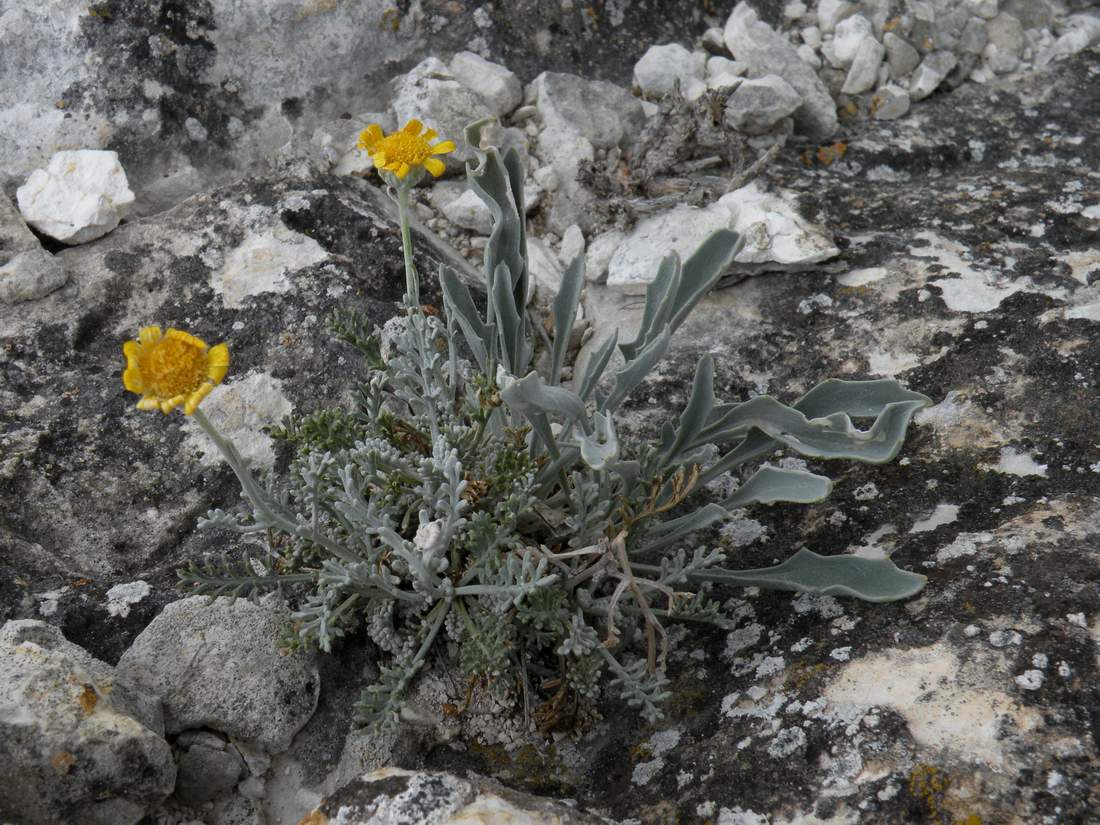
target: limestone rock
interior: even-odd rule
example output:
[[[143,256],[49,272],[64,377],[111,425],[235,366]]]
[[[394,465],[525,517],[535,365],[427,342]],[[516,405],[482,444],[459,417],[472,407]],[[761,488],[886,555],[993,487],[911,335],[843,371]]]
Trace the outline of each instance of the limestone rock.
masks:
[[[205,731],[187,731],[177,737],[176,747],[181,752],[178,761],[178,772],[174,795],[179,801],[191,806],[210,801],[232,790],[246,772],[245,762],[236,747],[218,735]]]
[[[64,638],[58,629],[37,620],[10,621],[0,628],[0,775],[0,814],[40,825],[68,825],[74,821],[94,825],[133,825],[172,791],[177,772],[170,747],[163,738],[164,728],[157,697],[143,692],[109,665],[98,660]]]
[[[779,122],[793,113],[802,105],[802,99],[793,87],[777,75],[768,75],[757,79],[743,81],[730,96],[725,107],[725,120],[732,127],[750,135],[766,134]]]
[[[872,97],[870,104],[870,112],[873,117],[880,120],[891,120],[904,116],[909,110],[911,103],[908,91],[902,87],[895,84],[889,84],[879,89]]]
[[[841,91],[845,94],[860,94],[873,88],[878,80],[879,70],[885,54],[885,47],[871,35],[867,35],[862,41],[850,68]]]
[[[536,289],[538,299],[545,303],[552,301],[559,291],[564,270],[557,256],[549,246],[540,238],[528,236],[528,265],[530,278]]]
[[[609,263],[615,252],[627,235],[621,230],[615,229],[600,234],[590,241],[586,250],[586,279],[590,282],[603,284],[607,281]]]
[[[894,79],[901,78],[911,73],[920,63],[921,57],[919,52],[906,40],[892,32],[886,32],[883,41],[891,74]]]
[[[827,230],[804,219],[791,204],[781,196],[765,192],[754,182],[722,197],[716,205],[725,208],[730,215],[729,226],[743,238],[744,245],[735,258],[734,271],[743,274],[755,274],[765,271],[797,271],[811,267],[840,254]]]
[[[516,75],[505,66],[487,60],[474,52],[464,51],[456,54],[449,63],[450,72],[458,81],[484,100],[495,115],[502,116],[512,111],[522,102],[523,92],[522,84]]]
[[[496,113],[484,99],[454,78],[446,64],[434,57],[428,57],[394,81],[394,95],[391,105],[400,129],[409,119],[416,118],[435,129],[442,138],[454,141],[457,147],[455,152],[442,157],[450,169],[459,169],[462,163],[475,157],[473,150],[465,145],[464,129],[470,123]]]
[[[832,33],[840,22],[854,14],[859,10],[859,4],[846,0],[819,0],[817,6],[818,25],[823,33]]]
[[[101,237],[114,229],[128,212],[134,201],[134,194],[129,188],[126,176],[115,151],[73,150],[55,153],[46,168],[35,170],[17,193],[19,208],[26,222],[43,233],[64,243],[75,245]]]
[[[1002,12],[987,23],[988,41],[983,51],[983,56],[990,69],[998,74],[1008,73],[1016,70],[1020,64],[1020,58],[1026,44],[1023,27],[1016,17]]]
[[[27,227],[15,206],[7,196],[0,192],[0,264],[4,263],[19,253],[36,248],[40,245],[37,239]]]
[[[543,72],[532,83],[532,92],[544,130],[554,135],[570,135],[582,137],[594,147],[607,148],[623,145],[631,140],[646,120],[640,102],[625,89],[604,81],[592,81],[575,75]]]
[[[690,256],[711,233],[730,226],[729,210],[719,206],[703,209],[686,205],[681,205],[641,220],[617,247],[608,264],[607,285],[628,293],[644,292],[645,286],[655,278],[660,261],[669,253],[675,251],[683,261]]]
[[[911,78],[909,92],[911,100],[918,101],[927,97],[936,90],[958,63],[956,56],[951,51],[936,51],[926,56]]]
[[[68,279],[68,275],[59,259],[49,253],[44,249],[37,247],[16,255],[6,263],[0,266],[0,304],[11,304],[39,299],[64,286]]]
[[[740,2],[731,13],[724,30],[727,46],[737,61],[747,63],[751,78],[772,74],[779,75],[797,91],[802,99],[802,106],[794,113],[795,123],[799,130],[817,139],[828,138],[837,128],[836,107],[828,91],[813,69],[804,62],[789,41],[759,19],[757,14],[747,2]]]
[[[855,14],[838,24],[832,43],[830,62],[837,68],[849,68],[867,38],[874,38],[873,31],[870,21],[861,14]]]
[[[585,255],[586,243],[583,231],[579,225],[573,224],[567,228],[562,237],[559,249],[559,258],[562,264],[567,267],[576,257]]]
[[[634,83],[646,97],[659,98],[671,93],[677,86],[684,97],[690,100],[698,96],[700,87],[705,88],[707,56],[704,52],[692,52],[677,43],[651,46],[634,66]]]
[[[488,207],[484,202],[474,191],[468,189],[459,196],[450,200],[442,210],[444,215],[452,224],[487,236],[492,230],[492,216]]]
[[[436,825],[457,825],[474,822],[490,825],[598,825],[605,821],[572,806],[506,788],[492,781],[472,773],[463,778],[446,773],[384,768],[366,773],[339,789],[302,820],[303,825],[382,825],[386,823],[432,823]]]
[[[243,599],[219,599],[207,606],[205,597],[191,597],[169,604],[139,636],[118,663],[119,673],[147,690],[160,694],[164,701],[166,731],[173,733],[200,728],[211,729],[274,754],[286,749],[294,735],[313,714],[318,699],[319,681],[316,665],[304,654],[282,655],[277,644],[280,629],[287,616],[285,610],[268,604],[253,604]]]

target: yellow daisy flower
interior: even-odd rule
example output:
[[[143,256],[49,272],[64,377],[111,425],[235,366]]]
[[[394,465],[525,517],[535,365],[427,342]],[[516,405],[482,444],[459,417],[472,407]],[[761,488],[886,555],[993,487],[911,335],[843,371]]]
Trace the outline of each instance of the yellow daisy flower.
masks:
[[[223,343],[210,348],[200,339],[183,331],[170,328],[163,335],[160,326],[148,326],[141,329],[137,341],[127,341],[122,348],[128,363],[122,377],[126,390],[143,395],[136,407],[143,410],[160,410],[166,414],[182,404],[185,415],[192,415],[200,403],[225,376],[229,363],[228,346]]]
[[[409,120],[402,130],[386,136],[379,125],[371,124],[360,134],[357,146],[367,151],[377,169],[391,172],[403,180],[413,168],[422,167],[436,177],[443,173],[446,165],[434,155],[442,155],[455,151],[455,143],[449,140],[441,141],[433,146],[430,142],[439,136],[435,130],[426,127],[416,118]]]

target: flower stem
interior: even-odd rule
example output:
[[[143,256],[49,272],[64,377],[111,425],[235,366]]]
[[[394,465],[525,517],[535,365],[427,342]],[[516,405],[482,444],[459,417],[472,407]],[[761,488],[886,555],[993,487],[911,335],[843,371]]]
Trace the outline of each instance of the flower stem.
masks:
[[[413,258],[411,235],[409,219],[409,187],[403,184],[396,185],[396,198],[398,207],[406,276],[406,291],[405,300],[407,305],[411,307],[418,307],[420,303],[419,294],[419,281]]]

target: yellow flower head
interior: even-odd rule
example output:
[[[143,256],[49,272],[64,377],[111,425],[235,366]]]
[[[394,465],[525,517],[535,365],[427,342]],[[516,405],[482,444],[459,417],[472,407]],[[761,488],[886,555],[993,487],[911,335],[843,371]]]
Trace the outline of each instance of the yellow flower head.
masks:
[[[122,348],[128,363],[122,377],[125,389],[143,395],[136,407],[143,410],[160,410],[166,414],[182,404],[185,415],[192,415],[199,404],[224,377],[229,366],[229,352],[225,343],[210,348],[199,338],[182,331],[170,328],[164,334],[158,325],[141,328],[137,341],[127,341]]]
[[[441,176],[446,166],[435,155],[443,155],[455,151],[455,143],[449,140],[441,141],[433,146],[430,142],[439,136],[435,130],[426,127],[417,119],[411,119],[402,130],[386,136],[378,124],[371,124],[360,134],[357,146],[367,151],[377,169],[392,172],[399,179],[404,180],[412,168],[423,167],[435,177]]]

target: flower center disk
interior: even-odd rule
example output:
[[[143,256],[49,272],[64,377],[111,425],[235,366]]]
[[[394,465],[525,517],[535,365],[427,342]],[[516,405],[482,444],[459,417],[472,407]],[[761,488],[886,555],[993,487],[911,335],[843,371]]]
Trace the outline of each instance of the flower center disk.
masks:
[[[205,353],[191,344],[172,338],[165,338],[152,347],[140,361],[141,372],[148,382],[148,387],[160,398],[170,398],[195,391],[202,383],[205,378]]]

